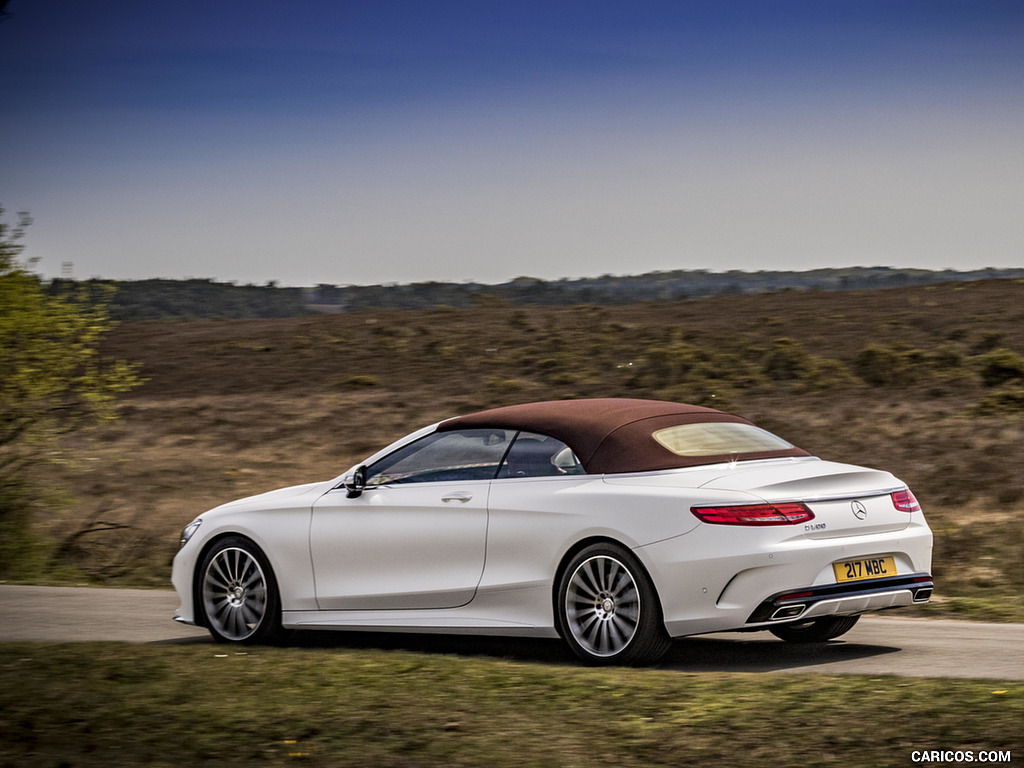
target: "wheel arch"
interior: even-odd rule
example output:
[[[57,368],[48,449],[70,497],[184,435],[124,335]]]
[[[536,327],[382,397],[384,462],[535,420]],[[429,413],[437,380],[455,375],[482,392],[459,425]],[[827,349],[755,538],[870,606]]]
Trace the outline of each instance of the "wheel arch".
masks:
[[[641,557],[635,550],[616,538],[606,535],[595,535],[579,540],[566,550],[559,562],[555,571],[551,587],[551,605],[555,628],[559,636],[563,635],[558,616],[559,594],[559,585],[563,574],[570,563],[580,552],[591,546],[599,544],[611,545],[621,548],[632,555],[641,569],[656,597],[660,623],[664,624],[664,610],[661,597],[656,584],[649,570]]]

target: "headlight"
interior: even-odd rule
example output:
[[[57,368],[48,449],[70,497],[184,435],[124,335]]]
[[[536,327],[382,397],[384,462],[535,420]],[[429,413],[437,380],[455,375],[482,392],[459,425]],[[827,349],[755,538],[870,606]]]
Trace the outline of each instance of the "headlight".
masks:
[[[184,528],[181,533],[179,547],[180,548],[185,545],[200,526],[202,521],[200,520],[196,520]]]

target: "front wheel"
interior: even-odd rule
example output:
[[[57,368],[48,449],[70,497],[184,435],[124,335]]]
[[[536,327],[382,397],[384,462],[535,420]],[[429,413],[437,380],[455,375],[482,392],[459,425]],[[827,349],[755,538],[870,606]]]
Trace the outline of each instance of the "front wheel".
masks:
[[[576,655],[588,664],[650,664],[661,658],[672,644],[663,625],[658,598],[647,575],[637,560],[624,548],[611,544],[597,544],[584,549],[571,560],[559,578],[557,593],[557,617],[561,635]]]
[[[788,642],[801,643],[825,642],[848,632],[859,621],[860,615],[834,616],[795,622],[772,627],[768,630],[777,637]]]
[[[282,633],[280,599],[272,570],[264,554],[250,540],[240,537],[229,537],[220,541],[206,556],[200,569],[200,598],[208,629],[215,640],[222,642],[253,643],[268,643],[279,639]]]

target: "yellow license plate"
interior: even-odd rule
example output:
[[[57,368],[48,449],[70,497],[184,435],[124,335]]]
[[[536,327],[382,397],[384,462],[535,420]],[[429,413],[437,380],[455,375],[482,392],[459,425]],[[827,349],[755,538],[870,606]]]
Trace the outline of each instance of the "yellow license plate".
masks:
[[[898,575],[893,556],[869,558],[834,563],[833,567],[837,582],[843,582],[881,578]]]

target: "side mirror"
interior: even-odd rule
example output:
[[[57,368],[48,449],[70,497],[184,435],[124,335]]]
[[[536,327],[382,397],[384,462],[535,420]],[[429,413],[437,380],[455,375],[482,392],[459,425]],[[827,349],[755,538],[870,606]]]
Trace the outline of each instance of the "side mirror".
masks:
[[[348,476],[344,479],[343,484],[347,491],[347,498],[355,498],[361,495],[366,486],[366,465],[361,465],[355,470],[353,474]]]

